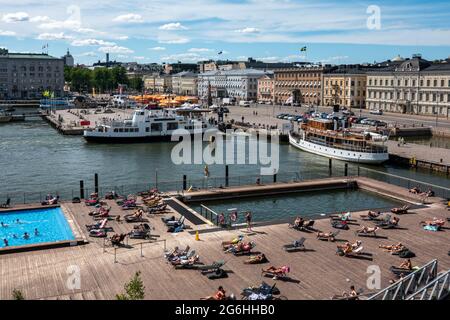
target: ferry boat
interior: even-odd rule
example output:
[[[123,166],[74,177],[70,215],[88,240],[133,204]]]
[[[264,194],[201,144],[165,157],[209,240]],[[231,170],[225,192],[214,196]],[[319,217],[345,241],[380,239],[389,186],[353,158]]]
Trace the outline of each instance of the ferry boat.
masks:
[[[4,123],[9,122],[12,120],[12,116],[11,114],[4,111],[0,110],[0,123]]]
[[[88,142],[111,143],[127,143],[148,142],[171,141],[171,137],[175,130],[180,129],[186,129],[192,136],[195,130],[200,130],[216,129],[213,125],[206,121],[192,118],[185,116],[179,115],[172,111],[150,110],[145,108],[135,110],[131,119],[128,120],[105,122],[92,129],[88,129],[84,131],[84,137]]]
[[[338,128],[338,123],[336,120],[322,119],[310,119],[307,123],[303,123],[300,128],[298,133],[291,132],[289,135],[289,141],[291,145],[299,149],[315,154],[345,161],[370,164],[379,164],[389,159],[388,150],[384,143],[386,137],[380,139],[380,136],[365,132],[357,132],[347,128]],[[379,144],[375,141],[381,141]]]

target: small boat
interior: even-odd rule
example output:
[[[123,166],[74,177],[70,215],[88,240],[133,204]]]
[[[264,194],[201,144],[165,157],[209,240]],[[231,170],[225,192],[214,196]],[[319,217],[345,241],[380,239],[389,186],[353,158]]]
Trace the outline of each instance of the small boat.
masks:
[[[12,120],[12,115],[9,113],[4,112],[0,112],[0,123],[4,123],[9,122]]]

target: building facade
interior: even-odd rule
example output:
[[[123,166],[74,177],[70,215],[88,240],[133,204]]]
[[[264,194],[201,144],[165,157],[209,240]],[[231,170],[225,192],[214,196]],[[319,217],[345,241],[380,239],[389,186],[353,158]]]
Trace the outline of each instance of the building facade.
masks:
[[[152,93],[172,93],[173,90],[172,85],[172,77],[169,75],[152,74],[154,75],[147,75],[143,77],[144,87],[145,91]]]
[[[323,104],[329,106],[337,105],[344,106],[348,108],[366,108],[366,86],[367,78],[365,70],[361,70],[358,66],[345,68],[339,68],[329,73],[323,73],[323,88],[322,92],[323,100]]]
[[[55,97],[60,97],[64,95],[64,63],[63,59],[53,57],[46,54],[40,54],[10,53],[5,49],[0,49],[0,99],[34,99],[41,98],[43,92],[48,90],[53,93]]]
[[[390,112],[431,115],[449,116],[450,112],[450,59],[433,62],[422,59],[420,55],[416,55],[409,59],[398,59],[385,68],[367,74],[367,104],[369,109],[374,110],[381,110]]]
[[[186,71],[176,74],[172,75],[172,87],[173,93],[178,95],[197,96],[198,92],[198,74],[196,73]]]
[[[274,102],[278,104],[295,103],[310,105],[320,105],[322,102],[322,77],[324,73],[328,71],[331,68],[327,66],[321,66],[311,65],[292,68],[280,69],[274,71]]]
[[[258,88],[257,98],[258,102],[271,103],[275,102],[274,101],[274,83],[275,83],[273,74],[267,74],[258,79],[258,84],[257,88]]]
[[[265,75],[267,73],[260,70],[247,69],[243,70],[213,71],[198,74],[198,96],[202,99],[207,99],[209,92],[213,98],[223,98],[228,97],[240,100],[250,101],[248,100],[256,101],[258,89],[258,79]]]

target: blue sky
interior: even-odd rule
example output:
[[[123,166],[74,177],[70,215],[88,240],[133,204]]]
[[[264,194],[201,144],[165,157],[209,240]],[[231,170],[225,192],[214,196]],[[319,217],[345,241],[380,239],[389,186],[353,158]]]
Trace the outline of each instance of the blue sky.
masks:
[[[106,52],[110,52],[111,57],[120,61],[155,62],[194,62],[205,59],[218,59],[217,52],[223,51],[222,59],[242,60],[251,57],[266,61],[310,61],[336,64],[381,61],[399,54],[407,58],[417,52],[429,59],[446,58],[450,56],[450,1],[425,1],[349,0],[343,1],[273,0],[79,0],[75,2],[55,0],[0,0],[0,46],[16,52],[42,52],[42,45],[49,44],[49,54],[61,57],[68,48],[75,57],[75,62],[88,64],[104,58]],[[301,53],[299,49],[307,45],[307,53]]]

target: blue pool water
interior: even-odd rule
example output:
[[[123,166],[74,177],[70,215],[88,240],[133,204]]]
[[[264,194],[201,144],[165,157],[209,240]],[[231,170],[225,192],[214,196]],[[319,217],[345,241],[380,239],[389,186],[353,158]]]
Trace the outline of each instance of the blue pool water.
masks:
[[[67,240],[74,240],[74,236],[70,227],[60,207],[55,208],[45,208],[33,210],[16,211],[0,213],[0,221],[7,226],[0,226],[0,248],[5,247],[4,239],[7,239],[9,246],[21,246],[34,244]],[[29,235],[29,240],[23,237],[26,231]],[[38,235],[35,234],[35,229],[38,229]],[[19,223],[16,222],[19,218]]]

